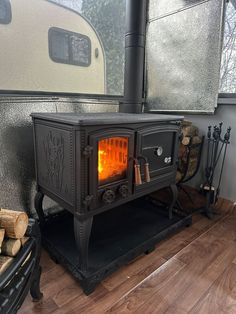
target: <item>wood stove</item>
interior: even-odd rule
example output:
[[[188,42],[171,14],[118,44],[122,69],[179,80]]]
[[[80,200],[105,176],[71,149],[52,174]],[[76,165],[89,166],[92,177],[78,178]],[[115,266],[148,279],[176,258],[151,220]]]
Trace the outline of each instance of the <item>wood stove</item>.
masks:
[[[89,264],[89,241],[94,217],[113,208],[121,208],[123,204],[128,204],[132,201],[164,187],[170,187],[173,195],[168,214],[168,221],[172,220],[172,209],[177,197],[175,181],[179,131],[182,117],[151,114],[111,113],[82,114],[54,113],[33,113],[37,186],[38,192],[36,196],[35,203],[41,226],[48,225],[42,207],[43,196],[47,195],[54,200],[73,215],[74,225],[74,234],[78,250],[77,259],[78,272],[77,277],[82,278],[82,285],[86,294],[92,291],[90,279],[88,288],[88,274],[94,273]],[[104,277],[104,273],[92,280],[93,284]],[[87,280],[85,285],[83,279]]]
[[[175,184],[177,150],[178,144],[179,124],[182,117],[166,116],[151,114],[86,114],[82,115],[70,114],[36,114],[32,114],[34,121],[35,143],[35,155],[37,175],[37,182],[39,191],[49,196],[75,215],[77,221],[90,220],[92,216],[122,204],[163,187]]]

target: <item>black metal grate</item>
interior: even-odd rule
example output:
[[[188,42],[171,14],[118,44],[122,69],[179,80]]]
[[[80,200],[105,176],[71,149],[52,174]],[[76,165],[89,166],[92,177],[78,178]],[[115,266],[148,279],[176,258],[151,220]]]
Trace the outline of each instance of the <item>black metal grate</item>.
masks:
[[[32,219],[30,219],[28,228],[26,233],[30,238],[25,244],[12,263],[4,273],[0,277],[0,313],[9,314],[17,313],[18,310],[22,304],[26,296],[30,290],[33,300],[37,300],[41,299],[42,295],[39,288],[39,284],[41,272],[41,269],[39,265],[40,253],[41,242],[40,231],[37,223]]]

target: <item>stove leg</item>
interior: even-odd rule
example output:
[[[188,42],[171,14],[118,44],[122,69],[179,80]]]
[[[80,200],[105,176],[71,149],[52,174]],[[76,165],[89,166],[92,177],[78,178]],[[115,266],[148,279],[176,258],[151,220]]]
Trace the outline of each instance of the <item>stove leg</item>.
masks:
[[[41,204],[43,204],[44,194],[40,192],[37,192],[37,193],[34,200],[35,208],[36,211],[39,218],[40,225],[43,226],[45,223],[45,217],[43,209],[43,205]]]
[[[79,266],[82,271],[87,271],[88,267],[88,252],[89,242],[93,220],[93,216],[85,219],[80,219],[76,217],[74,217],[74,230],[75,238],[77,246],[79,253]]]
[[[172,184],[170,187],[172,195],[172,201],[169,207],[169,219],[172,219],[173,215],[173,208],[176,202],[177,202],[178,196],[178,190],[176,184]]]

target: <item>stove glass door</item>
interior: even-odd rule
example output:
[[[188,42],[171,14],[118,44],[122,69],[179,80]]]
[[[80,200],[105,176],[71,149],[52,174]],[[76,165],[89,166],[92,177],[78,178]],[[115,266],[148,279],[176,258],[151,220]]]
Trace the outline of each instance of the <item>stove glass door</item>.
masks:
[[[126,179],[127,175],[128,162],[128,158],[129,138],[127,137],[122,137],[116,136],[114,137],[104,138],[98,141],[98,184],[99,186],[121,180]]]

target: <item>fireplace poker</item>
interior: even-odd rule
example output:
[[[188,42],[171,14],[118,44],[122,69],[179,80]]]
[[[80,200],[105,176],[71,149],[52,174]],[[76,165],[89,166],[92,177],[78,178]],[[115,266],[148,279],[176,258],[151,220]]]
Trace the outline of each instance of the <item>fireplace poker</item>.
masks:
[[[221,168],[220,175],[217,188],[216,192],[216,196],[215,198],[216,202],[218,201],[218,197],[220,192],[220,188],[223,172],[225,161],[226,154],[230,138],[231,128],[230,126],[227,130],[226,134],[224,136],[224,140],[223,145],[225,145],[224,154],[222,163]]]

